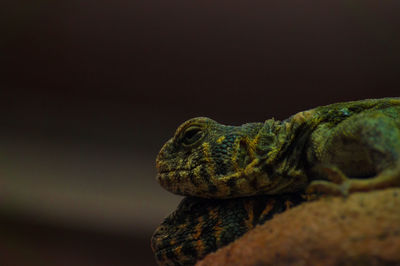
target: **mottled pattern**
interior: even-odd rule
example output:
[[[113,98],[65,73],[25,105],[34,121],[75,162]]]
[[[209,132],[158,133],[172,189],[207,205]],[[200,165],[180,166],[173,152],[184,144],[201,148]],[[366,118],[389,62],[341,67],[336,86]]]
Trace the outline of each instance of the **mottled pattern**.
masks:
[[[192,263],[206,254],[235,239],[252,227],[239,227],[248,219],[239,213],[248,213],[250,209],[243,205],[244,200],[253,205],[262,198],[269,202],[265,206],[280,205],[288,200],[281,195],[290,193],[294,198],[305,192],[309,195],[319,194],[346,195],[355,191],[366,191],[400,185],[400,98],[384,98],[340,103],[319,107],[296,114],[283,121],[271,119],[261,123],[250,123],[239,126],[227,126],[205,117],[195,118],[187,121],[178,128],[173,138],[168,141],[160,151],[156,161],[158,172],[157,179],[164,188],[174,193],[192,197],[208,198],[210,200],[186,199],[174,214],[167,218],[157,230],[152,240],[152,246],[159,264],[179,264]],[[219,239],[216,235],[228,228],[241,228],[230,237]],[[200,207],[186,211],[193,204]],[[272,208],[270,215],[280,212]],[[270,195],[259,198],[252,198],[257,195]],[[220,230],[218,220],[223,224]]]
[[[184,198],[178,207],[176,211],[169,215],[157,229],[153,235],[152,240],[152,248],[155,252],[156,259],[160,264],[167,265],[191,265],[209,253],[213,252],[238,238],[258,224],[261,224],[272,218],[274,214],[280,213],[292,206],[297,205],[305,200],[300,195],[280,195],[278,196],[258,196],[225,200],[211,199],[206,199],[191,197]]]

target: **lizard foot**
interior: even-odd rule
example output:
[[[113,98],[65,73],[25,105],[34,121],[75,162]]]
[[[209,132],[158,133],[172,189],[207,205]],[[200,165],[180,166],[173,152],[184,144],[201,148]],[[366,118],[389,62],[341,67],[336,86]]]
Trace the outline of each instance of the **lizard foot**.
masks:
[[[366,179],[356,179],[347,177],[341,170],[334,166],[321,166],[317,168],[317,171],[328,180],[316,180],[311,182],[306,191],[307,194],[337,195],[346,196],[353,192],[372,191],[370,190],[382,189],[392,187],[400,186],[400,163],[395,167],[386,169],[374,177]]]
[[[338,168],[336,166],[326,165],[321,165],[313,169],[321,175],[328,180],[318,180],[312,181],[308,187],[307,186],[306,194],[310,195],[314,194],[323,195],[338,195],[347,196],[349,193],[350,184],[351,180]]]

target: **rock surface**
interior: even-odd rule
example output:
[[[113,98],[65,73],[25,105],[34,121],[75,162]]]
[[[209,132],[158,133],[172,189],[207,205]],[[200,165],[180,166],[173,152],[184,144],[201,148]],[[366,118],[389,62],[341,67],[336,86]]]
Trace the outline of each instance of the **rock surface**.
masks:
[[[198,266],[213,265],[400,265],[400,188],[393,188],[384,190],[362,193],[355,193],[346,198],[334,197],[324,198],[317,201],[306,203],[278,215],[263,225],[257,227],[233,243],[208,256],[197,264]]]

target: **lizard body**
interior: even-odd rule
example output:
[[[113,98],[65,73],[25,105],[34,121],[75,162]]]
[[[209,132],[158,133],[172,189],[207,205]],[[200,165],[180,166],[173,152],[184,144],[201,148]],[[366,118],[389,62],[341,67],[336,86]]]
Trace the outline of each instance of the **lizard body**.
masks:
[[[166,218],[153,234],[151,246],[155,253],[156,260],[162,265],[192,265],[198,260],[235,240],[256,226],[272,218],[275,214],[280,213],[291,207],[299,204],[305,200],[300,195],[294,194],[286,194],[277,196],[261,195],[257,196],[222,200],[218,199],[207,199],[192,197],[185,197],[181,202],[175,211]]]
[[[250,123],[239,126],[225,126],[205,117],[195,118],[187,121],[178,128],[173,138],[164,145],[156,159],[158,174],[157,179],[164,188],[176,194],[213,199],[225,199],[229,204],[224,207],[228,210],[236,210],[235,205],[240,205],[244,196],[252,198],[259,195],[274,202],[282,202],[286,200],[280,196],[289,193],[297,196],[305,192],[313,193],[346,195],[355,191],[364,191],[400,185],[400,97],[338,103],[319,107],[298,113],[282,121],[270,119],[262,123]],[[189,221],[198,221],[198,207],[192,214],[188,213],[187,221],[168,219],[163,223],[162,228],[169,227],[168,235],[173,236],[178,228],[184,228]],[[164,250],[169,244],[161,245],[160,227],[152,238],[153,248],[156,254],[169,254]],[[159,255],[159,264],[179,263],[179,259],[170,261],[167,255]],[[204,200],[200,207],[209,211],[219,208]],[[200,259],[198,251],[192,260]],[[177,212],[183,212],[184,207],[180,207]],[[181,206],[192,200],[188,199]],[[218,212],[224,215],[228,217],[225,212]]]

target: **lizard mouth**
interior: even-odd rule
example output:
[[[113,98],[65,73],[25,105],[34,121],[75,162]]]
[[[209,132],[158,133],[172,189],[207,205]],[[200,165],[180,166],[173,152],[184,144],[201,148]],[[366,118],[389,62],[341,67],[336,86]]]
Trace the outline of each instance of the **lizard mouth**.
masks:
[[[178,194],[182,194],[182,190],[188,182],[187,178],[190,174],[190,170],[188,169],[175,169],[171,170],[165,170],[161,171],[157,174],[156,179],[161,186],[165,189],[173,193]]]
[[[176,173],[179,172],[188,172],[192,170],[193,169],[186,168],[188,169],[182,168],[176,168],[174,169],[169,169],[161,170],[157,173],[162,174]]]
[[[188,176],[193,169],[171,169],[167,170],[159,171],[157,175],[157,179],[161,178],[166,179],[164,178],[171,179],[171,182],[180,182],[182,178]]]

